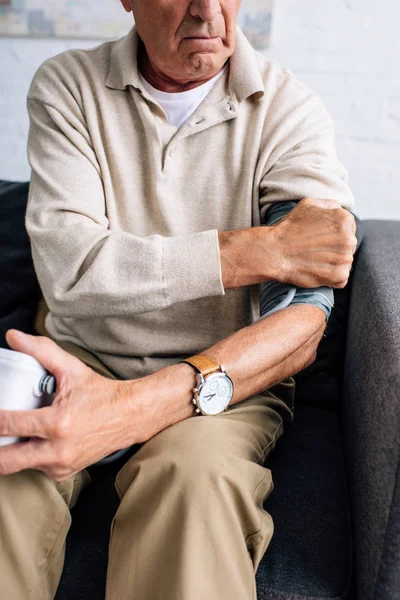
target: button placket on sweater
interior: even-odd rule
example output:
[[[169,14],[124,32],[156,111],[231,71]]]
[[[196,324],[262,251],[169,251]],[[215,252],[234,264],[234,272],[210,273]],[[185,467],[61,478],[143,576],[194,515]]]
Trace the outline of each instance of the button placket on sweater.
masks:
[[[177,152],[179,143],[183,140],[191,136],[202,132],[212,127],[223,123],[237,117],[238,109],[236,105],[231,97],[227,97],[219,103],[214,106],[208,107],[204,109],[198,108],[186,123],[180,128],[175,136],[171,140],[165,149],[163,165],[162,171],[165,172],[170,161]]]

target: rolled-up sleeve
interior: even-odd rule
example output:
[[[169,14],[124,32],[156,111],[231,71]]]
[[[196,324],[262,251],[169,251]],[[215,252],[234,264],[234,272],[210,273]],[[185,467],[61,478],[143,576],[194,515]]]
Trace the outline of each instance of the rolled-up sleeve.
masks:
[[[282,82],[276,103],[279,107],[273,129],[277,141],[272,150],[260,155],[262,174],[259,190],[259,207],[261,224],[272,225],[280,221],[302,199],[307,197],[325,200],[335,199],[346,209],[351,210],[356,204],[348,182],[348,172],[337,156],[335,140],[335,132],[333,120],[319,97],[300,83],[288,70]],[[301,288],[285,283],[271,281],[263,283],[260,287],[261,319],[294,303],[306,303],[315,305],[323,310],[328,321],[334,302],[333,288],[323,287],[311,289]]]
[[[355,201],[348,182],[348,172],[337,156],[334,123],[322,100],[313,92],[304,87],[292,76],[288,76],[282,85],[279,100],[283,107],[278,112],[277,121],[274,129],[277,141],[273,149],[265,154],[261,151],[260,160],[262,175],[259,190],[259,201],[261,221],[265,222],[267,212],[275,202],[299,200],[306,197],[337,200],[344,208],[350,210],[354,209]]]

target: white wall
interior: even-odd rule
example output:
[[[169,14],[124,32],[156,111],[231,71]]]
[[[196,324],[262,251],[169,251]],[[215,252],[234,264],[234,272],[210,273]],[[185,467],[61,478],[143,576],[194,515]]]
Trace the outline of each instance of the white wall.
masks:
[[[272,47],[265,53],[296,73],[303,83],[315,91],[322,97],[336,122],[338,154],[348,169],[351,184],[357,199],[356,213],[363,218],[377,218],[400,219],[400,3],[395,0],[280,0],[275,0],[275,16]],[[15,39],[0,39],[0,179],[24,180],[29,178],[29,168],[26,158],[26,141],[28,122],[25,106],[25,100],[31,78],[39,65],[48,57],[73,46],[90,47],[101,42]]]
[[[275,24],[271,49],[265,54],[294,71],[301,81],[320,95],[334,118],[336,125],[338,154],[348,169],[352,188],[356,197],[356,213],[363,218],[377,218],[400,219],[400,3],[396,0],[275,0]]]
[[[19,181],[29,180],[30,170],[26,154],[26,146],[29,121],[26,109],[26,99],[30,83],[36,70],[47,58],[73,47],[92,47],[102,42],[76,40],[72,41],[49,39],[43,40],[23,38],[0,38],[0,179]]]

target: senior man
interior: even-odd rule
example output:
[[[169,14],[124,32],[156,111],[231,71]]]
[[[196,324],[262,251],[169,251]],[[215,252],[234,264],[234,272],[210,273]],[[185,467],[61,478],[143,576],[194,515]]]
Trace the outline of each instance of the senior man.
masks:
[[[111,526],[106,600],[173,600],[256,599],[255,572],[273,534],[273,522],[262,503],[273,488],[271,473],[263,464],[293,413],[294,374],[313,362],[327,319],[326,292],[310,304],[298,288],[343,287],[347,282],[356,245],[354,219],[348,210],[355,203],[346,181],[346,172],[335,155],[332,121],[317,96],[302,86],[290,72],[256,54],[235,24],[241,0],[121,0],[126,11],[133,11],[136,25],[125,38],[88,51],[68,51],[46,62],[37,72],[29,92],[31,184],[26,223],[31,238],[34,263],[49,311],[38,337],[8,331],[7,339],[12,348],[35,356],[58,380],[54,405],[29,412],[1,412],[0,435],[16,435],[29,439],[0,449],[0,523],[2,538],[2,597],[14,600],[46,600],[54,597],[63,567],[65,540],[71,520],[70,511],[90,477],[85,467],[139,443],[116,477],[116,488],[121,502]],[[259,316],[259,284],[270,280],[292,285],[291,305]],[[264,227],[273,208],[290,200],[298,204],[272,227]]]

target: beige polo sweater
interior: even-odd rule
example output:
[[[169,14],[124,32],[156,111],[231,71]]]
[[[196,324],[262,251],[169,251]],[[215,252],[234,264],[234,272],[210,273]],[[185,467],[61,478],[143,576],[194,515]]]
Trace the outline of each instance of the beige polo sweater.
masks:
[[[137,68],[137,33],[134,27],[126,37],[88,51],[70,50],[47,61],[36,73],[27,99],[31,125],[28,146],[32,175],[26,219],[37,276],[50,311],[46,318],[46,329],[55,340],[69,341],[94,353],[107,367],[122,378],[135,378],[148,374],[206,348],[259,317],[258,285],[225,291],[222,284],[217,231],[257,226],[272,202],[310,197],[337,199],[345,208],[353,208],[354,200],[347,183],[347,172],[336,157],[332,120],[318,97],[299,83],[292,73],[256,53],[238,29],[237,46],[228,70],[188,121],[178,130],[168,124],[166,114],[141,85]]]

